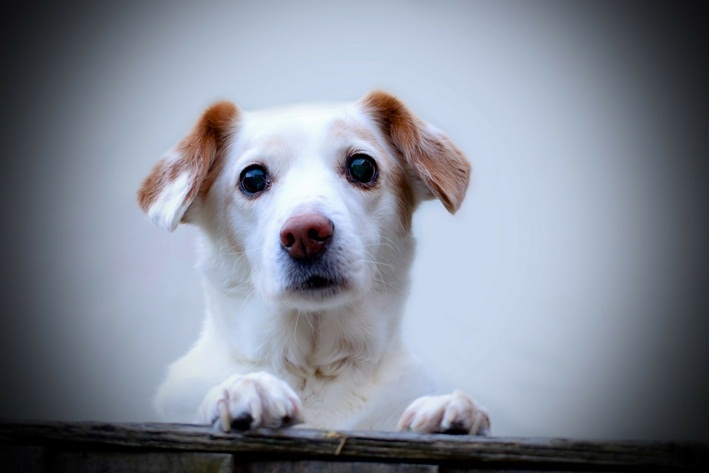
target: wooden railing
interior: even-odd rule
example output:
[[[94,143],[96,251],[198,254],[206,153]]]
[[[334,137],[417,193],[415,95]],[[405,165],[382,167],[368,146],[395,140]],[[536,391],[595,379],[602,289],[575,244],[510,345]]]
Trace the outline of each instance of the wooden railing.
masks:
[[[206,427],[169,424],[40,423],[0,422],[0,472],[178,472],[382,472],[449,472],[546,470],[563,471],[709,471],[709,445],[698,443],[659,442],[609,442],[548,439],[504,438],[374,432],[335,432],[299,429],[276,430],[262,429],[252,432],[223,434]]]

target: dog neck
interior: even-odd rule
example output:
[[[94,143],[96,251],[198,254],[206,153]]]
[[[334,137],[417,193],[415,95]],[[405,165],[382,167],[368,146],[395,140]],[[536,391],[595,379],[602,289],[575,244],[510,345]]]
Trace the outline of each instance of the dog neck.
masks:
[[[233,358],[244,364],[269,368],[299,376],[313,376],[336,377],[342,369],[353,367],[364,368],[377,364],[385,354],[398,346],[401,318],[404,302],[403,298],[373,294],[340,308],[317,312],[304,312],[281,308],[252,296],[247,298],[237,294],[229,294],[207,281],[205,288],[207,293],[208,331],[221,339]]]

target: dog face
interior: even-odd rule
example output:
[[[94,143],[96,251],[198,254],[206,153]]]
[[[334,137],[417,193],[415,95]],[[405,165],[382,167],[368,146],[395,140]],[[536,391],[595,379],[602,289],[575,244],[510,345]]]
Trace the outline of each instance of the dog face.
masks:
[[[437,196],[452,213],[459,207],[467,187],[471,167],[447,137],[412,115],[396,98],[382,92],[374,92],[355,103],[324,106],[305,106],[245,113],[226,101],[208,108],[189,135],[157,164],[139,192],[139,202],[152,221],[170,231],[180,222],[191,222],[201,227],[212,248],[218,249],[210,259],[209,270],[231,290],[252,294],[289,308],[301,310],[323,310],[348,303],[391,285],[394,290],[410,260],[410,227],[413,212],[419,201]]]
[[[396,229],[371,224],[372,220],[397,222],[397,207],[394,177],[402,171],[364,124],[351,117],[351,108],[334,106],[258,113],[245,117],[243,131],[235,141],[234,158],[223,174],[225,179],[217,184],[220,190],[215,194],[228,195],[225,210],[232,219],[231,229],[235,234],[235,240],[244,241],[244,252],[251,265],[255,289],[266,298],[299,307],[313,308],[323,305],[339,304],[370,290],[379,271],[375,265],[368,265],[365,261],[377,261],[380,240],[394,237]]]

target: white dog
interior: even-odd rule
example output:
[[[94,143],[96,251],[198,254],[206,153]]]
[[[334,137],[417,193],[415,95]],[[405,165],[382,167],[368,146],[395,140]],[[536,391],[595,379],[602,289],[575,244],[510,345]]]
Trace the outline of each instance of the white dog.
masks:
[[[203,330],[195,346],[172,366],[154,401],[164,421],[212,424],[226,430],[280,427],[302,422],[308,427],[355,430],[369,429],[482,434],[489,432],[489,416],[463,392],[434,396],[435,385],[401,340],[401,318],[409,285],[408,276],[414,249],[411,227],[413,211],[422,200],[437,197],[451,214],[459,208],[466,192],[471,167],[462,154],[442,133],[413,115],[396,97],[377,91],[354,103],[323,106],[301,106],[246,113],[227,101],[208,107],[189,134],[163,157],[143,183],[138,195],[140,205],[153,223],[170,232],[183,222],[198,226],[202,237],[199,267],[204,276],[207,307]]]

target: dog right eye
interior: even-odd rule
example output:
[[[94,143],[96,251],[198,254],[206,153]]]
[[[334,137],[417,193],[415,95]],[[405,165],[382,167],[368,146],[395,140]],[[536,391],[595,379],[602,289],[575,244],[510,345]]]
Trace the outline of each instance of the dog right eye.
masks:
[[[243,170],[240,177],[240,186],[243,191],[248,194],[255,194],[264,191],[269,183],[269,177],[267,171],[263,166],[257,165],[251,165]]]
[[[347,163],[347,171],[351,179],[356,182],[362,184],[372,184],[377,179],[378,173],[375,161],[368,155],[361,153],[357,153],[350,157]]]

